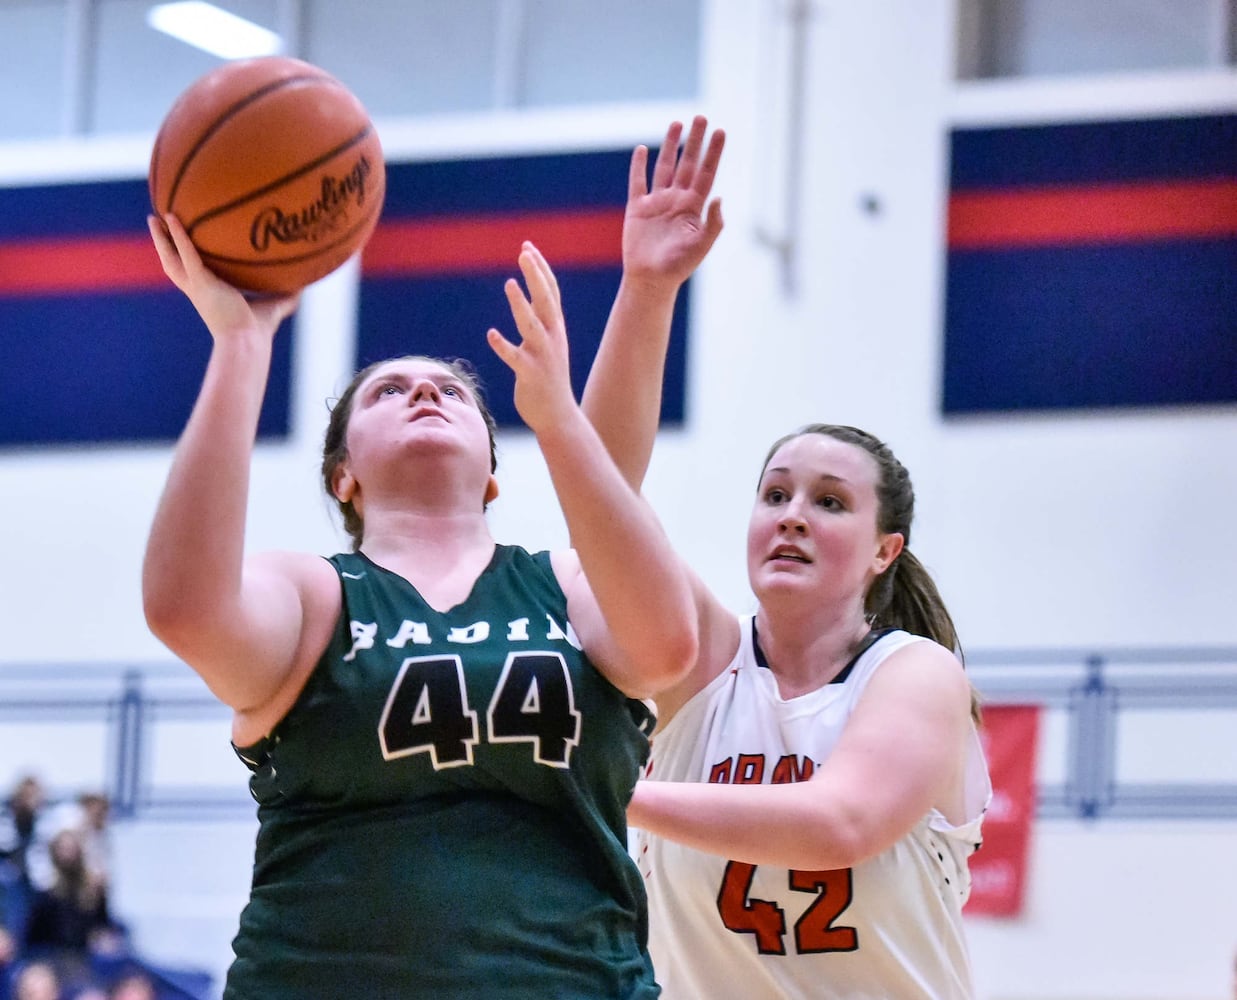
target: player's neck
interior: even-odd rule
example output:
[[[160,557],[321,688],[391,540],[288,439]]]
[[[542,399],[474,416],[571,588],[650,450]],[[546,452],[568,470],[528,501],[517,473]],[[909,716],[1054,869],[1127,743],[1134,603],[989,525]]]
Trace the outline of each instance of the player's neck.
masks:
[[[466,523],[464,518],[417,518],[404,525],[401,531],[392,531],[390,525],[371,539],[368,527],[361,551],[373,562],[405,578],[431,607],[443,613],[464,601],[493,557],[495,544],[483,516],[479,516]]]
[[[373,512],[366,511],[362,551],[376,562],[408,559],[452,563],[473,553],[492,549],[494,544],[485,515],[478,505],[477,510],[463,511],[457,508],[439,509],[432,507]]]
[[[847,665],[869,628],[861,613],[852,611],[828,617],[819,614],[798,616],[771,613],[763,605],[756,615],[758,642],[770,668],[778,678],[784,696],[806,692],[826,684]]]

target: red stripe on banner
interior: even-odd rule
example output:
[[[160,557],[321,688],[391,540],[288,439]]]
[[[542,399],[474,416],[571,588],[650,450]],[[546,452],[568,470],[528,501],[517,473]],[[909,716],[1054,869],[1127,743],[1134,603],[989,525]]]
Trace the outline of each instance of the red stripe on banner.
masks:
[[[91,237],[76,239],[43,239],[20,242],[0,243],[0,296],[38,295],[161,288],[174,288],[163,272],[149,235]]]
[[[1036,812],[1036,777],[1040,708],[1033,706],[988,706],[983,711],[983,724],[980,731],[993,788],[992,802],[982,824],[982,848],[970,857],[971,893],[964,911],[969,915],[1012,917],[1022,913],[1027,887],[1031,832]]]
[[[950,197],[948,214],[948,244],[951,249],[1011,248],[1024,246],[1118,243],[1163,239],[1226,237],[1237,235],[1237,179],[1022,189],[1013,191],[956,192]]]
[[[554,267],[620,266],[623,208],[423,219],[380,223],[362,254],[364,275],[384,277],[450,273],[514,271],[520,244],[532,239]],[[0,296],[41,295],[170,288],[148,235],[30,240],[0,244]]]
[[[623,213],[622,207],[595,210],[396,220],[380,223],[362,254],[362,273],[367,277],[386,277],[469,272],[514,271],[521,242],[531,239],[553,267],[620,266]]]

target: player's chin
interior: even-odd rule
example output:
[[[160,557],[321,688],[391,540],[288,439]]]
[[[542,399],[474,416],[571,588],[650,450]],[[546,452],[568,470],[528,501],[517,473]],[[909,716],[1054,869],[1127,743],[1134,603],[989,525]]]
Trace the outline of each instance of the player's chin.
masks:
[[[758,595],[763,591],[776,592],[782,591],[795,592],[810,591],[820,586],[820,580],[814,564],[785,561],[771,561],[761,565],[753,575],[752,584]]]

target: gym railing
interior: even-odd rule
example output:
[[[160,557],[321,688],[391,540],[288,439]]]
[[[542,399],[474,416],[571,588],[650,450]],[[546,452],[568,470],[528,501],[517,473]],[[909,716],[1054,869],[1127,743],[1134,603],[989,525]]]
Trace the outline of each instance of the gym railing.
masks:
[[[1037,776],[1037,815],[1046,819],[1237,819],[1237,648],[1175,648],[984,651],[968,653],[968,670],[986,705],[1034,705],[1043,709]],[[246,785],[247,772],[228,746],[230,713],[182,663],[110,664],[0,664],[0,758],[18,775],[29,771],[42,776],[53,797],[66,797],[87,787],[109,794],[116,819],[238,819],[255,815]]]

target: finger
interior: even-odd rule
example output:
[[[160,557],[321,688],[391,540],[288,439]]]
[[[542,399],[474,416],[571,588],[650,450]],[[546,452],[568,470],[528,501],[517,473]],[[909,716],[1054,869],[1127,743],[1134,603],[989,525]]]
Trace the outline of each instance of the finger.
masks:
[[[490,328],[486,333],[487,342],[496,355],[511,369],[515,371],[519,356],[519,348],[508,340],[496,328]]]
[[[655,189],[669,187],[673,179],[678,150],[678,145],[682,130],[682,123],[676,121],[671,123],[661,146],[654,166],[652,187]]]
[[[510,307],[514,315],[521,307],[527,308],[529,304],[525,296],[522,288],[517,280],[513,278],[508,278],[504,283],[504,293],[508,301]]]
[[[647,166],[648,156],[648,146],[638,145],[633,152],[629,170],[628,201],[648,194]]]
[[[524,250],[532,254],[537,270],[556,304],[561,304],[561,292],[554,271],[538,248],[530,240],[523,244]]]
[[[148,214],[146,217],[148,228],[156,245],[165,242],[170,245],[170,238],[166,226],[160,218],[154,214]]]
[[[251,305],[257,312],[260,308],[267,313],[276,327],[297,310],[300,300],[300,293],[297,294],[262,300],[261,304],[251,301]]]
[[[554,299],[553,276],[539,251],[530,243],[525,243],[518,262],[529,293],[529,298],[534,306],[541,302]]]
[[[558,288],[553,272],[540,253],[531,245],[521,256],[521,264],[530,296],[532,312],[538,325],[537,337],[540,342],[556,341],[565,336],[565,325]]]
[[[190,275],[199,274],[206,270],[196,246],[192,241],[187,231],[176,215],[169,214],[164,217],[164,221],[186,273]]]
[[[703,115],[698,115],[693,118],[684,147],[678,163],[678,169],[675,176],[675,182],[677,186],[690,187],[697,169],[701,150],[703,146],[705,132],[707,128],[707,120]]]
[[[168,235],[179,252],[184,247],[194,247],[182,223],[176,215],[170,213],[162,217],[162,223]]]
[[[154,246],[159,257],[163,269],[166,275],[174,280],[176,275],[183,274],[183,269],[180,265],[180,260],[175,247],[164,224],[157,216],[147,215],[147,222]]]
[[[705,230],[708,235],[710,247],[724,227],[721,199],[717,198],[710,203],[707,210],[705,221]]]
[[[718,129],[711,136],[693,183],[694,190],[703,197],[707,197],[715,180],[721,156],[725,142],[725,131]]]
[[[512,315],[523,341],[536,340],[540,332],[540,325],[534,313],[533,305],[525,295],[518,281],[510,277],[504,284],[504,291],[507,298]]]

